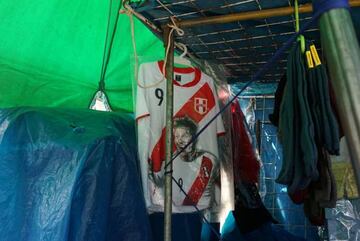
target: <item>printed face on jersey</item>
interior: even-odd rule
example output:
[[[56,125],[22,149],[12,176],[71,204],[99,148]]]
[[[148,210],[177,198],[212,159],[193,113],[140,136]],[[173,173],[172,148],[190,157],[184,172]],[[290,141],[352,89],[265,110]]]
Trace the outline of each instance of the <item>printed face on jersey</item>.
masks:
[[[174,127],[174,142],[178,150],[180,150],[184,148],[190,141],[192,139],[192,135],[190,129],[190,128],[184,126]],[[189,154],[193,152],[194,148],[194,146],[195,145],[191,144],[180,154],[181,157],[186,159],[186,158]]]

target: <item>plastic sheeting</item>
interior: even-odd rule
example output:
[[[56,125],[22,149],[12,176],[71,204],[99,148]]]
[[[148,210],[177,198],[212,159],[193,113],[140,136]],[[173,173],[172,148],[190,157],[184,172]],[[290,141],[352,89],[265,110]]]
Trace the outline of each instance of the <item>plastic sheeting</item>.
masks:
[[[232,213],[229,213],[227,218],[225,224],[222,229],[222,241],[259,241],[257,240],[265,241],[304,241],[305,239],[296,236],[290,233],[282,228],[277,226],[270,223],[266,223],[254,231],[243,234],[240,231],[237,227],[236,222]]]
[[[115,240],[130,241],[150,241],[150,228],[143,199],[136,161],[135,132],[131,116],[125,114],[103,113],[87,110],[51,109],[20,108],[0,110],[0,218],[1,222],[0,231],[0,240],[15,241],[107,241]]]
[[[2,18],[0,25],[1,38],[0,43],[0,107],[33,106],[42,106],[76,108],[88,108],[92,98],[97,89],[101,74],[104,55],[105,41],[110,42],[110,36],[106,40],[109,11],[109,5],[112,4],[109,31],[109,36],[113,31],[120,1],[76,0],[53,0],[41,1],[23,0],[19,2],[11,0],[5,0],[0,3],[0,14]],[[123,110],[132,111],[131,65],[130,60],[133,55],[132,40],[129,17],[124,14],[120,14],[117,24],[110,57],[105,76],[106,90],[113,111]],[[137,53],[155,55],[162,59],[165,52],[161,41],[139,21],[134,18]]]
[[[346,240],[359,241],[360,239],[360,199],[348,200],[343,199],[338,201],[335,208],[326,210],[326,217],[328,221],[328,226],[329,240],[332,241]]]

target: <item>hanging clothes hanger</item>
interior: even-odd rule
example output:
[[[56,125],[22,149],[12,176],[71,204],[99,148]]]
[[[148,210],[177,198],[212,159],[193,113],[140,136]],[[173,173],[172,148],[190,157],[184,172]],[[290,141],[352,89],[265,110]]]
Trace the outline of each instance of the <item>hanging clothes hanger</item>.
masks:
[[[295,19],[295,31],[298,32],[299,32],[300,28],[299,11],[299,9],[298,0],[294,0]],[[301,52],[304,53],[305,53],[305,39],[303,35],[299,35],[298,40],[299,42],[300,40]]]
[[[177,43],[177,47],[178,45],[183,51],[183,53],[179,56],[175,56],[174,59],[174,63],[180,65],[191,67],[192,67],[192,65],[191,61],[185,58],[186,54],[187,56],[188,51],[186,45],[181,43]]]

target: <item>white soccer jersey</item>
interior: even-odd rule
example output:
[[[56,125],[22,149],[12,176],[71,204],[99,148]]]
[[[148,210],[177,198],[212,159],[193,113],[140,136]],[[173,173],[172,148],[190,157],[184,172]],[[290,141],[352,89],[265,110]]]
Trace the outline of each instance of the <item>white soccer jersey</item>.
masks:
[[[147,206],[150,212],[162,212],[164,200],[162,182],[156,182],[158,177],[161,179],[163,175],[165,152],[165,127],[166,95],[166,81],[162,73],[163,61],[142,64],[139,69],[139,84],[137,88],[136,114],[138,133],[138,147],[145,198]],[[175,80],[173,81],[174,87],[174,118],[182,117],[186,117],[192,120],[197,126],[197,132],[219,111],[213,80],[208,76],[196,68],[174,68]],[[181,178],[184,186],[188,187],[188,193],[192,186],[196,186],[196,182],[203,183],[199,186],[203,186],[205,175],[208,179],[205,186],[201,188],[201,194],[198,190],[196,195],[197,205],[199,209],[205,209],[209,207],[211,197],[203,194],[209,191],[208,186],[212,186],[213,181],[211,178],[215,170],[219,165],[215,161],[218,156],[217,135],[224,134],[224,128],[221,116],[218,116],[216,120],[209,125],[199,137],[196,143],[196,149],[211,153],[197,160],[193,165],[198,165],[199,171],[192,172],[192,176]],[[184,199],[183,195],[178,196],[174,191],[173,196],[173,212],[193,212],[195,209],[180,199]],[[186,168],[186,164],[179,167],[175,165],[181,157],[177,157],[174,162],[174,178],[176,173],[183,172],[181,169]],[[209,164],[213,169],[209,172]]]

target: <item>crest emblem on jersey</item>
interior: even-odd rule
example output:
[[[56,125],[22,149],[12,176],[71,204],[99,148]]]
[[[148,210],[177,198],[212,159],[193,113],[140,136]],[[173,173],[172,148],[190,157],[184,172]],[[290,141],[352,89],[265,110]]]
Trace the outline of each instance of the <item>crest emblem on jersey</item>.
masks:
[[[208,109],[208,100],[203,98],[199,98],[197,96],[194,100],[194,108],[196,112],[202,115],[206,113],[207,113]]]

